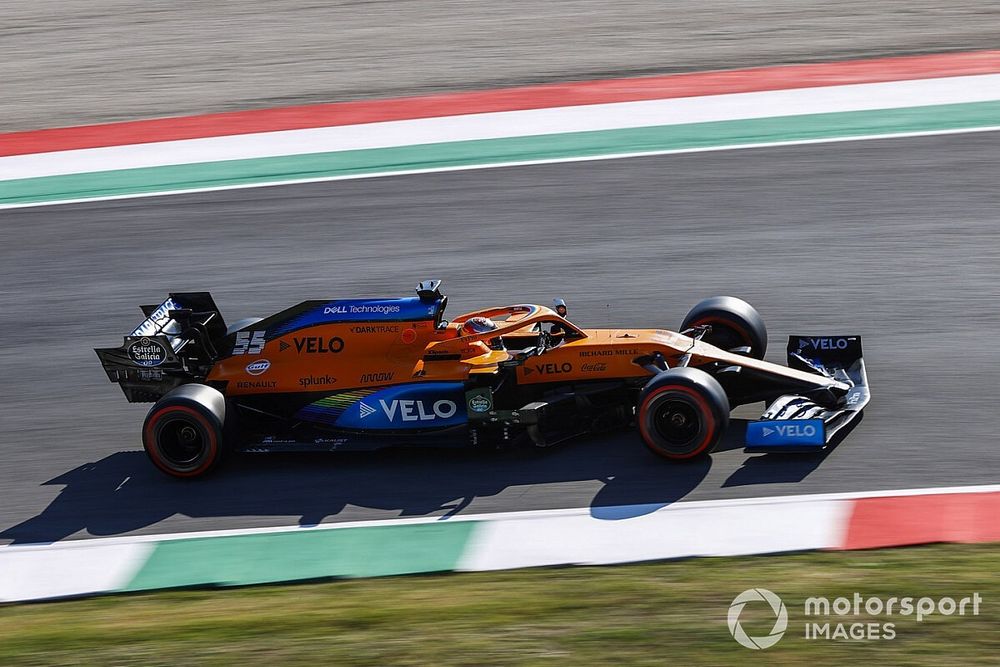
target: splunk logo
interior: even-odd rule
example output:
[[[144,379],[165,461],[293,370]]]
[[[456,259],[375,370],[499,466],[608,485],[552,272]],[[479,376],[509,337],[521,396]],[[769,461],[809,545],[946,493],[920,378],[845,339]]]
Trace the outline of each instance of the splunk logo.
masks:
[[[307,388],[317,386],[326,386],[334,384],[337,382],[337,378],[327,374],[322,376],[311,376],[299,378],[299,383],[303,388]]]
[[[429,422],[449,419],[455,416],[458,410],[457,404],[449,400],[438,400],[432,403],[421,400],[398,399],[389,401],[379,399],[378,403],[384,415],[389,422],[394,422],[398,419],[403,422]],[[378,411],[363,401],[359,401],[359,415],[363,420]]]

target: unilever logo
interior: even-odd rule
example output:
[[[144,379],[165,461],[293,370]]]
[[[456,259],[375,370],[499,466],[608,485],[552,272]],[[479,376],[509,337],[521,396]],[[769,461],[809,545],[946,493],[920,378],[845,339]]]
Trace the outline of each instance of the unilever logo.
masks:
[[[743,646],[755,650],[765,649],[774,645],[781,639],[787,628],[788,622],[787,609],[779,596],[769,590],[761,588],[754,588],[742,592],[734,599],[729,608],[727,619],[729,630],[734,639]],[[740,622],[740,616],[747,603],[763,602],[769,606],[775,617],[775,622],[769,634],[763,636],[753,637],[747,635]]]

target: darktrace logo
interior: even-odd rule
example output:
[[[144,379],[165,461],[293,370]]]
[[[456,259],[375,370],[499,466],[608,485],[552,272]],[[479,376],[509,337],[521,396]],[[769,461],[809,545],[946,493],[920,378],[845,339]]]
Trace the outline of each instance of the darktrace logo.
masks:
[[[349,331],[354,334],[394,334],[399,333],[400,329],[399,325],[361,325],[357,326],[352,326]]]

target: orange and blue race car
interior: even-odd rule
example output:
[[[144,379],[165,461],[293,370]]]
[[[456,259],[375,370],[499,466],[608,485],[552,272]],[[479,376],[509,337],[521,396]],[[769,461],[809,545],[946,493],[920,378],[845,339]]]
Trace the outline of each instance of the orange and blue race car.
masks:
[[[130,402],[154,402],[141,431],[145,450],[158,469],[177,477],[198,477],[215,467],[229,448],[244,452],[358,450],[395,446],[494,448],[522,444],[546,447],[583,434],[635,425],[645,446],[667,459],[681,461],[709,455],[728,427],[731,408],[763,400],[768,405],[760,420],[747,423],[746,451],[815,452],[827,448],[836,434],[857,419],[870,397],[859,336],[791,336],[787,348],[788,366],[764,361],[768,337],[761,315],[747,303],[734,297],[713,297],[695,304],[677,329],[584,329],[567,320],[566,303],[557,298],[552,308],[528,304],[489,308],[445,320],[446,299],[437,280],[420,282],[413,297],[306,301],[266,318],[251,318],[227,326],[208,292],[173,293],[161,304],[142,307],[145,318],[118,347],[95,350],[110,380],[119,384]]]

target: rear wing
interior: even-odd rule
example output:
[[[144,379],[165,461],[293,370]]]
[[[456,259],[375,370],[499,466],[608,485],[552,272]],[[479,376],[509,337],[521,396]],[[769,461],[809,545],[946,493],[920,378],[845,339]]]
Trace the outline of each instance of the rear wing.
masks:
[[[120,384],[129,402],[152,402],[180,384],[203,379],[218,355],[215,344],[226,336],[226,325],[210,294],[206,292],[171,293],[166,300],[157,305],[140,306],[145,318],[124,339],[120,347],[95,349],[109,380]]]
[[[860,336],[790,336],[787,348],[788,365],[799,370],[815,373],[849,385],[849,390],[832,405],[819,403],[802,395],[788,394],[779,397],[768,406],[760,420],[748,424],[746,438],[746,452],[788,452],[821,451],[831,444],[835,435],[858,420],[863,409],[871,401]]]

